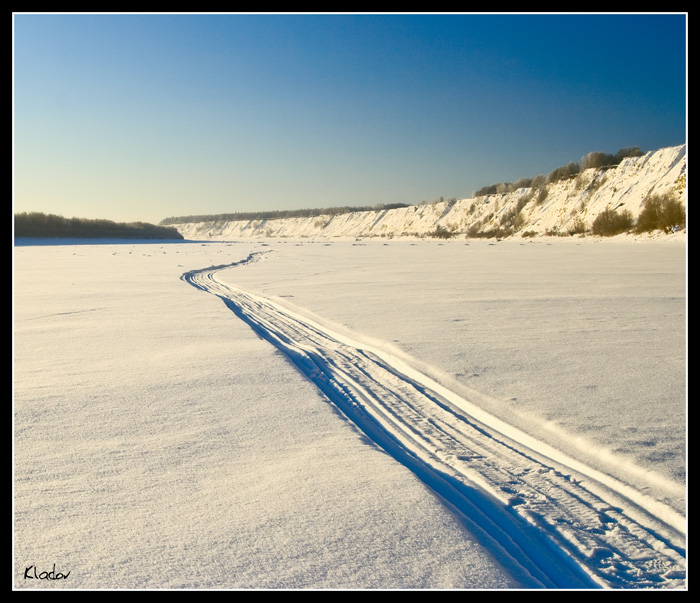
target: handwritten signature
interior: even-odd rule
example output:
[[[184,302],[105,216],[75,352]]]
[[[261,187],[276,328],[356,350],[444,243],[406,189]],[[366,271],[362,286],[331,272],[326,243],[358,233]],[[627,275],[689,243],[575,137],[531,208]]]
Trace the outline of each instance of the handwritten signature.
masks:
[[[64,573],[60,572],[56,572],[56,566],[54,563],[52,571],[45,571],[38,573],[36,566],[31,565],[24,570],[24,579],[53,580],[67,579],[71,572]]]

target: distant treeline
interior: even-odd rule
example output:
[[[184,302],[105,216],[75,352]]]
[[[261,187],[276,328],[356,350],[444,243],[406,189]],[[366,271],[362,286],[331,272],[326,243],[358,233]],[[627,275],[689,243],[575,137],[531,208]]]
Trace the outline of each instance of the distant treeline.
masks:
[[[291,218],[301,218],[342,215],[356,212],[379,211],[408,207],[408,204],[398,203],[363,206],[357,207],[343,206],[328,208],[319,208],[290,210],[247,212],[226,213],[213,215],[194,215],[178,217],[168,217],[159,223],[164,226],[175,224],[207,222],[245,221],[256,220],[267,220]]]
[[[133,239],[183,239],[182,235],[175,228],[160,226],[142,222],[122,223],[101,219],[64,218],[64,216],[35,212],[14,214],[14,237],[77,238],[110,238]]]
[[[595,151],[587,154],[578,162],[571,162],[566,165],[556,168],[546,175],[542,174],[531,178],[523,178],[515,182],[505,182],[486,186],[474,192],[473,197],[507,193],[523,188],[529,188],[540,191],[540,195],[546,194],[545,185],[576,176],[583,170],[591,168],[611,168],[617,166],[624,158],[641,156],[645,153],[637,146],[622,148],[614,154]],[[395,203],[356,207],[344,206],[324,208],[270,211],[245,212],[167,217],[159,223],[163,226],[187,223],[268,220],[291,218],[305,218],[323,216],[334,216],[356,212],[377,211],[409,207],[409,204]],[[443,201],[442,197],[438,200]]]
[[[625,157],[638,157],[645,154],[637,146],[623,148],[613,155],[601,152],[591,152],[584,156],[579,163],[571,162],[564,166],[556,168],[546,175],[541,175],[531,178],[523,178],[513,183],[509,182],[495,184],[483,187],[474,193],[474,197],[507,193],[523,188],[539,188],[546,184],[551,184],[577,175],[583,170],[591,168],[605,168],[616,167]]]

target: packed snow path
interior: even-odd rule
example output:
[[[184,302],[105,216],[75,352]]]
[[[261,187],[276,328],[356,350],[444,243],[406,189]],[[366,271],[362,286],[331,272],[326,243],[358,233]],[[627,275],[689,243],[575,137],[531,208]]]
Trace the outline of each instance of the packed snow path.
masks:
[[[255,262],[266,252],[257,252],[236,263],[187,272],[181,278],[200,290],[219,296],[234,313],[280,350],[356,425],[376,443],[411,470],[456,511],[468,527],[523,584],[548,588],[685,588],[685,545],[684,520],[623,486],[534,441],[526,435],[492,417],[398,359],[302,317],[265,298],[238,289],[216,278],[220,270]]]

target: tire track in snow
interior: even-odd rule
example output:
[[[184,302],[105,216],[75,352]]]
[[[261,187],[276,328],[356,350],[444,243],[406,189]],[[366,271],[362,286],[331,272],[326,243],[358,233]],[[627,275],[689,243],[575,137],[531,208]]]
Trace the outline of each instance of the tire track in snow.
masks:
[[[526,586],[552,588],[685,588],[685,538],[682,526],[668,521],[668,516],[652,512],[642,496],[554,451],[485,413],[400,360],[300,316],[266,298],[233,287],[215,278],[218,271],[259,261],[268,252],[254,252],[240,262],[187,272],[180,278],[196,288],[220,297],[229,309],[279,350],[341,410],[345,416],[441,497],[460,516],[470,531]]]

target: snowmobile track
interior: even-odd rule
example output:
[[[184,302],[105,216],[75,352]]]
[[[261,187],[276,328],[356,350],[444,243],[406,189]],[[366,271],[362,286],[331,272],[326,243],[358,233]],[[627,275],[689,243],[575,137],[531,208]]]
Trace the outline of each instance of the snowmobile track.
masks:
[[[459,516],[467,527],[522,584],[534,588],[605,588],[650,589],[685,588],[685,537],[682,517],[675,524],[649,510],[623,486],[595,480],[596,472],[582,470],[581,466],[498,421],[397,358],[342,335],[294,313],[271,300],[238,289],[216,278],[218,271],[262,260],[266,252],[254,252],[240,262],[187,272],[180,278],[194,287],[220,297],[229,309],[263,338],[280,350],[346,417],[378,445],[411,470]]]

